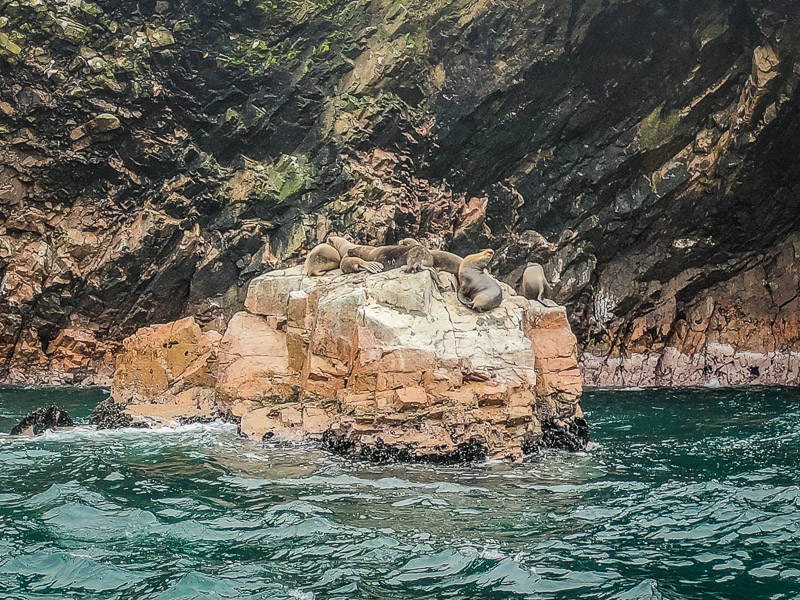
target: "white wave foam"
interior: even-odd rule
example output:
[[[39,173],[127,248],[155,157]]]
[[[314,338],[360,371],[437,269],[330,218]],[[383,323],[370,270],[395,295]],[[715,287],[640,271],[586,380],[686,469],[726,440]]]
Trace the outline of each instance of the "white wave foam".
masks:
[[[39,436],[31,437],[22,437],[2,436],[17,442],[34,441],[67,441],[77,439],[97,439],[115,437],[138,437],[160,435],[177,435],[191,433],[201,433],[222,434],[235,433],[237,429],[236,425],[222,420],[217,420],[207,423],[195,423],[171,427],[165,426],[154,428],[135,428],[131,427],[115,429],[107,429],[99,430],[93,425],[80,425],[73,428],[67,428],[56,430],[48,430]]]

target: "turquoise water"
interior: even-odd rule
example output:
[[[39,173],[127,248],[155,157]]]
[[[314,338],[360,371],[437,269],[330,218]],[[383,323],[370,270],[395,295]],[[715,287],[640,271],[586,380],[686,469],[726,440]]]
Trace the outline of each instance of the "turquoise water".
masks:
[[[0,599],[80,598],[103,599],[373,599],[515,598],[724,599],[800,599],[800,390],[639,392],[592,392],[583,399],[596,448],[582,455],[553,452],[523,465],[484,464],[447,468],[418,465],[380,466],[348,461],[300,444],[263,446],[238,438],[232,425],[189,425],[174,431],[94,431],[87,426],[34,439],[14,439],[0,434]],[[56,402],[83,423],[104,391],[0,389],[0,431],[8,431],[26,410]]]

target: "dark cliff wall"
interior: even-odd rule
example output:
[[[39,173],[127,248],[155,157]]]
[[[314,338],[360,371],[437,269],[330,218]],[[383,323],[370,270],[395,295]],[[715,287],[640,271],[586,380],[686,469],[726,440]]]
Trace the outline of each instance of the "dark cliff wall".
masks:
[[[493,272],[515,285],[527,260],[544,262],[558,300],[568,304],[585,355],[588,383],[678,383],[721,375],[726,382],[797,382],[791,351],[800,349],[798,284],[800,151],[800,7],[791,0],[690,1],[352,1],[262,0],[175,2],[0,0],[0,378],[19,381],[92,381],[107,376],[117,342],[143,325],[194,313],[209,327],[223,322],[242,301],[242,285],[260,271],[301,259],[304,251],[331,232],[346,232],[360,242],[381,243],[415,235],[462,254],[487,245],[499,251]],[[743,351],[762,356],[760,364],[737,361]],[[633,381],[630,364],[648,375]]]

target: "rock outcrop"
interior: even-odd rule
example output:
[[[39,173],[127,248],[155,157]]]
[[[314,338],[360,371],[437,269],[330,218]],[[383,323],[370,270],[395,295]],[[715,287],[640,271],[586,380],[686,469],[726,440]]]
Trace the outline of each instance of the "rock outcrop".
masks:
[[[549,307],[522,298],[506,287],[502,306],[486,313],[475,313],[460,304],[455,295],[455,277],[444,272],[439,275],[450,288],[441,292],[428,272],[410,274],[395,270],[375,275],[344,275],[338,270],[321,277],[307,277],[300,267],[260,275],[250,283],[245,310],[234,315],[224,335],[202,330],[193,318],[143,329],[123,343],[112,387],[112,402],[122,407],[133,423],[183,422],[226,416],[239,420],[241,432],[252,438],[309,436],[342,453],[377,459],[454,461],[486,456],[514,460],[547,445],[575,449],[586,447],[588,434],[580,407],[581,384],[576,345],[563,307]]]
[[[11,430],[10,435],[16,435],[33,436],[42,434],[46,431],[55,429],[59,427],[73,427],[74,423],[67,411],[61,409],[54,405],[49,407],[43,407],[35,410],[28,414]]]
[[[0,0],[0,380],[21,383],[107,383],[122,340],[144,326],[194,315],[201,328],[224,331],[232,315],[242,309],[248,282],[259,273],[300,263],[304,253],[332,232],[350,234],[358,243],[385,244],[410,236],[462,255],[487,246],[496,250],[495,277],[515,286],[527,261],[543,263],[558,302],[567,306],[589,384],[799,383],[794,356],[800,350],[797,290],[800,175],[800,4],[795,0],[628,0],[621,2],[423,0],[141,1]]]

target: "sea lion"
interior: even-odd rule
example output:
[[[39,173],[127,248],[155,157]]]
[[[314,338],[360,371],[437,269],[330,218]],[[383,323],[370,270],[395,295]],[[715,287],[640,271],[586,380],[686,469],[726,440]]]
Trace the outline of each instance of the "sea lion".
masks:
[[[478,253],[469,255],[463,259],[458,274],[459,285],[457,296],[460,302],[466,306],[478,312],[488,311],[500,305],[502,301],[502,290],[495,279],[484,271],[494,256],[494,250],[486,249]]]
[[[366,261],[373,261],[381,263],[385,268],[393,268],[405,265],[406,261],[406,255],[412,246],[400,244],[376,247],[368,246],[355,246],[349,249],[347,253],[348,256],[360,258]]]
[[[344,257],[348,257],[348,252],[350,248],[356,247],[357,245],[342,237],[334,236],[330,236],[327,241],[327,243],[335,248],[339,252],[340,256]]]
[[[359,258],[348,257],[348,253],[349,249],[359,247],[366,247],[356,245],[344,238],[336,236],[330,236],[327,243],[334,247],[339,253],[342,258],[339,266],[345,274],[354,273],[361,271],[376,273],[383,270],[383,264],[373,261],[369,262]]]
[[[428,271],[439,289],[442,289],[442,283],[434,267],[434,258],[431,251],[417,241],[411,238],[406,238],[400,241],[400,245],[409,246],[409,250],[406,255],[406,264],[400,268],[405,272],[419,272],[423,270]]]
[[[539,263],[530,263],[525,270],[523,274],[521,286],[521,294],[526,298],[530,300],[536,300],[543,303],[545,293],[549,290],[549,285],[545,276],[543,268]]]
[[[308,255],[305,262],[305,271],[308,276],[318,276],[340,267],[341,256],[336,248],[325,242],[314,247]]]
[[[457,275],[463,259],[457,255],[449,252],[438,250],[430,250],[434,260],[433,267],[438,270],[448,272]]]
[[[340,267],[344,274],[355,273],[361,271],[365,271],[373,274],[383,271],[383,266],[380,262],[372,261],[368,261],[355,257],[347,256],[341,260]]]

